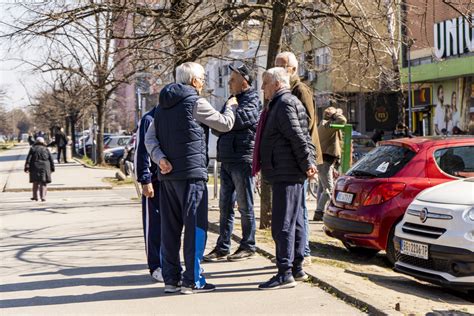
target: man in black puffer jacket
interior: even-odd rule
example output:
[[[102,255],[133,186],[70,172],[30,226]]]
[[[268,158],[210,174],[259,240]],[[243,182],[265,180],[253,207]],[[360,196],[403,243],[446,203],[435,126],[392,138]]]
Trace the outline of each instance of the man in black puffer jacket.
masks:
[[[262,88],[264,92],[265,99],[270,100],[261,136],[257,141],[255,149],[260,151],[260,160],[263,179],[272,185],[272,236],[276,245],[276,254],[278,273],[268,281],[259,285],[261,290],[295,287],[298,280],[305,280],[309,278],[303,270],[303,266],[305,239],[302,202],[303,197],[303,184],[307,177],[311,177],[316,174],[315,149],[309,134],[307,113],[303,105],[289,90],[289,75],[284,68],[276,68],[268,69],[263,75]]]
[[[220,234],[216,246],[209,254],[203,258],[207,261],[218,261],[226,259],[230,261],[238,261],[250,258],[255,255],[255,232],[256,228],[253,204],[253,179],[251,173],[251,168],[255,134],[261,106],[258,94],[251,86],[252,80],[249,70],[244,64],[238,67],[230,66],[231,72],[229,83],[229,90],[236,99],[238,104],[235,114],[235,122],[231,132],[220,134],[217,145],[217,160],[221,162],[220,179],[221,183],[219,203],[220,211]],[[229,255],[234,217],[234,203],[237,199],[238,209],[241,215],[242,237],[239,247],[234,254]]]

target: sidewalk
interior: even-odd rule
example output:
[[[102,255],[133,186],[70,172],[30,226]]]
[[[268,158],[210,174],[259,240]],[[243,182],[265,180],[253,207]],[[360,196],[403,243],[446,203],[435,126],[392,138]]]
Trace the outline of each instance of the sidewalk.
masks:
[[[92,190],[111,189],[112,185],[102,180],[107,177],[114,177],[117,170],[111,169],[96,169],[86,168],[74,160],[66,164],[62,163],[58,165],[55,159],[55,167],[56,171],[52,174],[52,183],[48,185],[48,191]],[[1,188],[3,192],[26,192],[31,191],[31,185],[29,182],[29,175],[24,172],[24,163],[30,147],[26,144],[20,144],[14,148],[1,153],[0,156],[0,162],[2,162],[0,170],[2,177],[0,181]],[[56,154],[53,154],[53,158],[56,158]]]
[[[313,283],[326,290],[372,314],[404,315],[424,315],[430,312],[438,311],[442,315],[447,315],[450,310],[452,315],[474,315],[474,304],[467,301],[466,297],[438,287],[395,272],[387,266],[382,252],[374,258],[358,257],[348,252],[340,241],[326,236],[322,230],[323,222],[315,222],[310,220],[310,243],[312,258],[312,265],[304,269],[313,279]],[[257,246],[260,253],[268,257],[274,257],[275,249],[270,230],[259,230],[260,208],[260,200],[257,194],[255,200],[255,210],[257,222]],[[219,232],[219,217],[218,200],[210,199],[209,204],[209,229],[217,233]],[[240,240],[241,233],[240,214],[236,210],[233,237],[234,241]],[[307,203],[310,219],[312,219],[317,202],[311,198]],[[233,247],[238,243],[233,242]]]

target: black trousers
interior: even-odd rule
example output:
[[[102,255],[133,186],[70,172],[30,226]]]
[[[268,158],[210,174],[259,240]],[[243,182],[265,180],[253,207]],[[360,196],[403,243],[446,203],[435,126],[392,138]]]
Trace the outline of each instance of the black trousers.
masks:
[[[61,153],[63,154],[63,158],[65,163],[67,163],[66,152],[66,146],[62,147],[57,147],[57,159],[59,164],[60,162]]]
[[[276,245],[276,253],[278,273],[283,274],[288,274],[302,270],[302,264],[304,259],[305,235],[303,214],[302,199],[304,198],[303,183],[291,183],[283,182],[272,184],[272,236]]]

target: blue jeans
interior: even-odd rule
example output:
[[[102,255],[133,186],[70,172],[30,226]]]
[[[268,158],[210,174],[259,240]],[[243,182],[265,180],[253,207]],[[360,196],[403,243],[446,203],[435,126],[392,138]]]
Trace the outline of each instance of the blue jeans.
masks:
[[[304,256],[307,257],[311,255],[311,251],[309,246],[310,228],[309,226],[308,211],[306,203],[306,198],[309,184],[308,179],[306,179],[303,185],[303,192],[304,192],[302,200],[303,217],[304,225],[305,238],[306,238],[305,242],[304,251]]]
[[[251,164],[247,163],[222,163],[220,174],[220,196],[219,200],[220,216],[220,234],[217,243],[216,248],[223,252],[229,252],[234,220],[234,205],[236,200],[237,202],[239,211],[241,215],[242,237],[239,248],[248,250],[255,251],[255,235],[256,227],[254,211],[253,190],[253,179],[251,175]]]

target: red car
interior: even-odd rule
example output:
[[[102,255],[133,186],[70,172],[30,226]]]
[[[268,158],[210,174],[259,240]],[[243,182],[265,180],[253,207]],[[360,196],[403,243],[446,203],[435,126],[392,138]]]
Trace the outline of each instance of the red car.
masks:
[[[386,250],[387,258],[392,264],[396,261],[393,240],[395,226],[402,218],[406,209],[418,193],[425,189],[447,181],[474,176],[474,137],[421,137],[396,139],[382,142],[373,150],[355,164],[345,175],[338,178],[335,184],[331,203],[324,215],[324,230],[327,235],[341,240],[348,250],[352,252],[374,255],[381,250]]]

